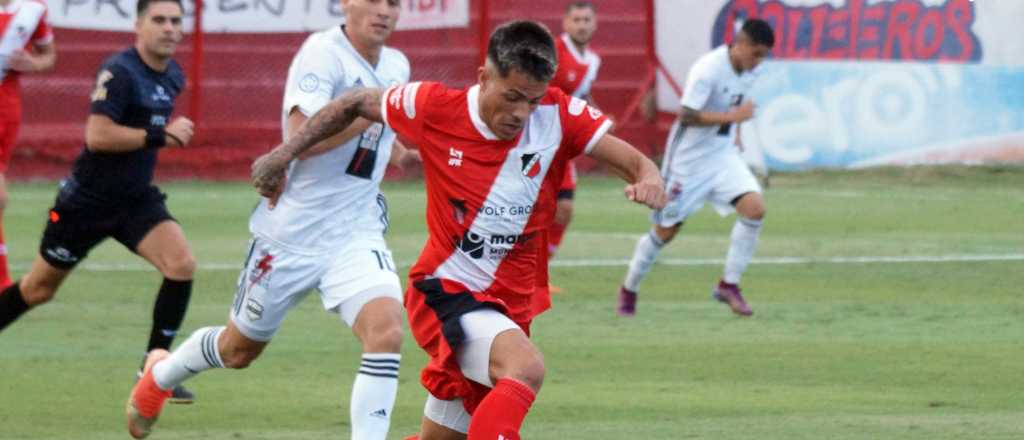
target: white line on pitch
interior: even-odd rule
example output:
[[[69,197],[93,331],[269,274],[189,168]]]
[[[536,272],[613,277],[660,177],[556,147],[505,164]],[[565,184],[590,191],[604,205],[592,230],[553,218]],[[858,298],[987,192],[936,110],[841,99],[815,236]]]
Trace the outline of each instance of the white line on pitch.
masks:
[[[1006,261],[1024,261],[1024,254],[950,254],[952,255],[868,256],[813,257],[771,257],[755,258],[752,263],[762,265],[838,264],[905,263],[987,262]],[[557,267],[622,267],[628,265],[629,260],[619,258],[597,259],[566,259],[554,259],[550,266]],[[78,270],[102,272],[118,272],[155,271],[151,266],[140,263],[107,264],[86,262],[79,266]],[[715,266],[724,264],[724,259],[714,258],[666,258],[658,261],[658,264],[670,266]],[[201,263],[198,269],[208,271],[239,271],[242,266],[241,262],[233,263],[218,263]],[[28,268],[24,265],[14,265],[14,270],[23,271]],[[405,262],[398,266],[409,267],[411,263]]]

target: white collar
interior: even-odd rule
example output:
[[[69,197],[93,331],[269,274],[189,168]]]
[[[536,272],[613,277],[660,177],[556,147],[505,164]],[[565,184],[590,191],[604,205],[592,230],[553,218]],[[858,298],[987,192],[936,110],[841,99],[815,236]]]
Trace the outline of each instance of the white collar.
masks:
[[[469,116],[476,130],[488,141],[501,140],[484,122],[481,118],[479,103],[479,91],[480,85],[476,84],[469,88],[467,94],[467,100]]]
[[[333,27],[334,36],[341,44],[343,48],[352,53],[355,57],[367,70],[375,75],[377,74],[377,69],[366,60],[360,52],[356,49],[347,35],[342,29],[341,25]],[[377,67],[381,66],[384,52],[384,48],[382,47],[380,56],[378,59]]]

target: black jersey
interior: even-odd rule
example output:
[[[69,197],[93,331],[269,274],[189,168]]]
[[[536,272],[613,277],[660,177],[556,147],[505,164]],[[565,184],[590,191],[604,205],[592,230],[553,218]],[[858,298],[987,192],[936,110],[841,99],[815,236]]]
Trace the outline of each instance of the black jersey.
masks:
[[[145,64],[135,48],[130,48],[108,58],[99,70],[96,87],[91,98],[91,113],[106,116],[118,125],[146,129],[166,126],[173,112],[175,100],[184,87],[185,77],[179,65],[172,59],[164,72],[155,71]],[[70,179],[66,182],[67,188],[77,199],[91,204],[110,205],[140,201],[159,195],[159,191],[152,183],[158,153],[155,149],[145,148],[123,153],[110,153],[94,152],[85,147],[74,163]]]

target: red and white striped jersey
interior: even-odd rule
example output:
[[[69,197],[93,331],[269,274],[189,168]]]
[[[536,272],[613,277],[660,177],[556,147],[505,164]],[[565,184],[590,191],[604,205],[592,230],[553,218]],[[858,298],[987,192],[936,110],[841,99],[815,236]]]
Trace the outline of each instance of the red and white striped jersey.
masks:
[[[20,118],[20,98],[18,90],[18,72],[8,70],[7,59],[15,50],[32,48],[32,46],[49,44],[53,39],[53,31],[46,21],[47,11],[46,4],[40,0],[14,0],[5,6],[0,6],[0,65],[3,69],[3,78],[0,84],[0,119]]]
[[[600,65],[601,59],[596,53],[588,48],[581,53],[577,49],[568,35],[563,33],[560,38],[555,40],[556,44],[558,61],[558,68],[552,80],[551,85],[560,89],[567,94],[584,99],[590,93],[592,84],[596,79]]]
[[[410,272],[410,279],[436,278],[461,284],[469,291],[483,293],[503,302],[513,320],[527,320],[540,311],[530,303],[540,274],[546,273],[546,245],[543,233],[553,219],[558,185],[562,180],[566,162],[579,155],[590,151],[612,125],[601,112],[553,87],[531,114],[519,136],[512,140],[501,140],[489,129],[480,116],[478,85],[462,90],[451,89],[439,83],[422,82],[388,88],[382,102],[382,114],[389,127],[418,146],[423,160],[427,197],[426,217],[429,237],[419,259]]]

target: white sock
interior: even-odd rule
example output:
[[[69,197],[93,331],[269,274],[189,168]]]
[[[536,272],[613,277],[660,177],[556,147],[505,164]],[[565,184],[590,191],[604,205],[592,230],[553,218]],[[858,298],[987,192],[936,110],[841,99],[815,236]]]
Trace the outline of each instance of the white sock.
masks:
[[[727,255],[723,279],[726,283],[735,284],[739,284],[742,275],[748,266],[752,258],[757,245],[758,239],[762,224],[762,220],[755,220],[742,217],[738,217],[731,234],[731,242]]]
[[[652,230],[639,239],[635,248],[633,256],[630,262],[628,271],[623,284],[626,289],[636,292],[641,282],[652,267],[665,243],[656,236]]]
[[[362,357],[361,367],[354,382],[351,396],[350,411],[352,433],[351,440],[386,440],[389,429],[390,422],[398,388],[398,377],[401,355],[397,353],[365,353]]]
[[[162,389],[170,389],[205,370],[213,368],[224,368],[217,344],[220,334],[225,329],[224,325],[217,327],[206,327],[198,329],[167,358],[153,367],[153,373],[156,384]]]

